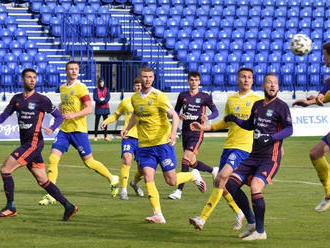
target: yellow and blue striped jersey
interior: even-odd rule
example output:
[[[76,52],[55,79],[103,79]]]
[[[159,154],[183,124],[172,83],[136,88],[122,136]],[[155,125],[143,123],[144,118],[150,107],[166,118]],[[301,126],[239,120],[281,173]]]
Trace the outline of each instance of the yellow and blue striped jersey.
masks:
[[[139,143],[139,147],[147,147],[165,144],[169,142],[169,137],[171,130],[171,126],[167,116],[167,111],[173,107],[169,101],[168,97],[162,92],[156,89],[152,88],[150,92],[144,95],[140,92],[135,93],[131,98],[132,105],[136,116],[136,123]]]
[[[90,101],[89,92],[86,85],[77,80],[72,84],[68,86],[66,83],[61,85],[59,89],[60,93],[61,103],[61,108],[62,114],[69,113],[75,113],[80,111],[84,109],[84,102]],[[65,119],[62,123],[60,129],[65,132],[88,132],[87,125],[87,118],[88,117],[84,116],[79,117],[68,120]]]
[[[224,149],[239,149],[250,153],[252,149],[253,139],[253,131],[244,130],[237,125],[233,122],[225,122],[222,120],[218,122],[211,125],[213,130],[218,130],[226,128],[229,128],[228,135],[225,141]],[[225,108],[225,116],[229,114],[233,114],[239,118],[245,120],[249,118],[253,104],[257,101],[264,98],[257,95],[252,91],[242,97],[238,92],[228,98]]]

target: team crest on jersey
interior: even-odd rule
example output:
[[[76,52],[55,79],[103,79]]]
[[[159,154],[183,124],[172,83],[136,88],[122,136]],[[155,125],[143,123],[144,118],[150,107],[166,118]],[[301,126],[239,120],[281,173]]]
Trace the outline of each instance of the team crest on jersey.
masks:
[[[235,112],[239,112],[240,110],[240,106],[238,105],[236,106],[235,107]]]
[[[201,98],[196,98],[195,102],[197,103],[201,103]]]
[[[152,105],[152,100],[150,100],[146,103],[150,106]]]
[[[30,102],[28,105],[28,109],[30,110],[34,110],[36,106],[36,103],[34,103]]]
[[[267,118],[268,117],[272,117],[274,111],[272,109],[268,109],[266,113]]]
[[[139,111],[142,112],[144,111],[144,106],[142,105],[140,106],[139,107]]]
[[[252,103],[253,102],[249,100],[246,102],[246,106],[250,106]]]

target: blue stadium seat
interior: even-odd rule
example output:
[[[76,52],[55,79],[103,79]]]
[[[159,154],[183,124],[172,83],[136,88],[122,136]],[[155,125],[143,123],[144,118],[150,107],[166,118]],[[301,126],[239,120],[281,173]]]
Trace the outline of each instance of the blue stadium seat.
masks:
[[[194,50],[198,50],[201,51],[202,47],[203,41],[198,39],[199,40],[194,40],[189,43],[189,49],[190,51]]]
[[[300,11],[299,15],[301,16],[299,17],[312,17],[312,8],[310,7],[303,7]]]
[[[282,50],[283,44],[282,40],[272,40],[274,41],[270,43],[270,50],[273,51],[278,50]]]
[[[236,11],[236,16],[240,17],[243,16],[248,16],[249,12],[249,10],[248,6],[241,6],[237,8]]]
[[[54,36],[60,37],[62,34],[62,21],[60,17],[55,16],[50,19],[50,21],[51,31]]]
[[[214,51],[216,48],[216,40],[212,39],[214,40],[209,40],[204,42],[202,46],[203,51],[210,51],[214,52]]]
[[[297,28],[299,23],[299,21],[298,17],[292,17],[287,20],[286,21],[285,26],[286,24],[286,28]]]
[[[4,57],[4,61],[5,63],[8,67],[9,68],[13,70],[14,70],[17,65],[18,59],[16,55],[12,53],[7,53]]]
[[[281,51],[277,50],[278,51],[273,51],[272,53],[268,55],[268,63],[269,61],[271,65],[277,64],[278,62],[278,65],[281,61],[282,54]]]
[[[265,7],[265,8],[261,10],[261,17],[273,17],[274,15],[274,6],[269,6]]]
[[[239,63],[231,63],[229,64],[228,64],[226,69],[228,77],[227,79],[228,79],[225,86],[227,89],[228,90],[232,90],[236,89],[237,85],[237,72],[239,68]]]
[[[241,52],[234,52],[232,53],[231,53],[228,55],[227,60],[229,63],[236,63],[240,62],[241,56]]]
[[[224,39],[220,40],[217,44],[217,46],[216,50],[218,51],[227,50],[229,49],[230,39]]]
[[[229,52],[225,50],[220,52],[219,52],[215,54],[213,58],[213,62],[217,64],[222,63],[226,63],[227,61],[228,53]]]
[[[33,57],[30,55],[26,53],[21,53],[18,58],[18,61],[20,65],[24,68],[32,68],[33,66]]]
[[[95,20],[94,18],[94,23],[93,23],[95,31],[95,36],[99,38],[103,38],[107,37],[107,24],[106,20],[105,20],[102,18],[96,18]]]
[[[268,60],[268,51],[264,52],[260,52],[255,55],[254,60],[255,62],[259,64],[262,63],[266,63]]]
[[[261,6],[259,5],[253,5],[255,6],[251,6],[253,7],[249,9],[249,16],[252,17],[256,16],[260,17],[261,13],[260,15],[261,11]]]
[[[212,54],[204,53],[203,52],[200,56],[199,60],[201,64],[208,68],[208,71],[210,74],[211,70],[213,57]]]
[[[47,86],[52,87],[57,87],[59,85],[60,81],[60,76],[56,66],[50,64],[50,65],[47,66],[46,71],[46,77],[45,79]]]
[[[175,43],[175,49],[177,57],[179,60],[184,61],[187,55],[187,46],[184,42],[180,41],[179,41]]]
[[[163,36],[165,29],[165,23],[159,18],[154,18],[153,21],[153,25],[154,33],[156,37],[163,37]],[[180,29],[179,33],[181,31]]]
[[[80,10],[83,11],[84,8],[87,4],[87,0],[73,0],[74,5]]]
[[[325,7],[317,7],[317,8],[313,10],[313,16],[314,18],[321,17],[323,18],[325,13],[324,8]]]
[[[281,73],[282,77],[280,81],[280,88],[283,90],[292,90],[295,82],[294,69],[294,64],[292,63],[285,63],[281,68]]]
[[[312,20],[311,22],[311,18],[307,17],[299,21],[299,25],[297,25],[301,28],[310,28]]]
[[[69,10],[71,8],[72,2],[71,0],[58,0],[58,2],[64,9]]]
[[[87,18],[90,23],[93,23],[93,21],[96,17],[95,11],[91,6],[87,5],[86,5],[83,10],[83,14],[85,18]]]
[[[45,4],[52,10],[54,10],[54,9],[57,5],[57,1],[55,0],[48,0],[44,2],[46,3]]]
[[[329,66],[328,68],[325,64],[321,66],[321,78],[323,82],[329,75],[330,73],[330,69]]]
[[[184,0],[184,2],[185,6],[196,5],[197,5],[197,0]]]
[[[225,16],[235,16],[236,10],[235,12],[236,7],[237,6],[233,5],[228,6],[227,4],[227,6],[223,8],[223,10],[222,15]]]
[[[23,51],[21,44],[22,43],[17,42],[19,41],[13,40],[10,44],[10,49],[11,53],[15,54],[18,57]]]
[[[169,8],[170,5],[170,1],[168,0],[158,0],[158,4],[161,6],[168,6]],[[132,0],[132,2],[135,1],[139,1],[143,2],[143,0]]]
[[[30,9],[34,12],[40,12],[40,9],[43,3],[43,0],[32,0],[34,1],[30,1]]]
[[[330,38],[330,30],[327,30],[323,35],[323,40],[329,40]]]
[[[91,6],[94,11],[97,11],[98,9],[101,5],[100,1],[98,0],[87,0],[89,6]],[[120,1],[118,2],[120,3],[126,3],[126,0],[122,0]],[[119,0],[115,0],[117,1]]]
[[[243,49],[244,51],[248,51],[253,50],[253,52],[256,48],[256,40],[251,39],[253,40],[247,40],[246,43],[245,41],[243,45]]]
[[[314,43],[316,40],[322,40],[323,34],[323,30],[321,29],[314,29],[313,33],[312,31],[310,37]]]
[[[296,68],[295,66],[296,80],[296,89],[300,90],[304,90],[304,91],[308,90],[307,88],[308,84],[307,71],[307,65],[303,63],[299,63],[301,64],[297,64]]]
[[[223,88],[226,80],[225,78],[226,72],[226,64],[224,63],[221,63],[217,64],[212,67],[213,81],[214,85],[219,86],[223,86],[219,88],[222,90],[225,88]]]
[[[2,61],[4,56],[7,54],[7,48],[5,43],[1,40],[0,41],[0,60]]]
[[[40,8],[41,19],[41,23],[44,24],[49,24],[50,22],[50,20],[52,16],[52,11],[50,7],[46,5],[42,5]]]
[[[313,1],[311,0],[301,0],[301,6],[312,6],[313,5]]]
[[[274,12],[274,16],[277,17],[285,17],[286,19],[287,13],[287,6],[279,6],[281,7],[277,7]]]
[[[14,69],[11,68],[5,65],[1,65],[3,66],[0,66],[0,70],[1,80],[0,82],[2,86],[13,86],[13,77]]]
[[[242,60],[240,60],[243,65],[241,66],[248,67],[252,68],[253,67],[255,52],[253,51],[249,51],[247,52],[243,54],[242,53],[241,59]]]
[[[289,7],[287,11],[287,15],[290,19],[290,17],[299,17],[299,7],[297,6],[290,6],[290,9]]]
[[[309,81],[309,90],[314,90],[318,91],[322,86],[321,86],[323,83],[320,75],[320,65],[318,64],[310,64],[308,67],[308,74],[310,78]]]
[[[133,5],[133,12],[136,14],[141,15],[144,7],[143,0],[140,0],[136,1],[138,0],[133,1],[135,0],[132,1]]]
[[[106,21],[107,23],[110,17],[111,19],[111,15],[109,7],[104,6],[100,6],[97,11],[99,17],[100,17]]]
[[[315,39],[314,41],[313,39],[312,50],[316,51],[319,50],[320,50],[321,52],[323,43],[321,39]]]
[[[260,21],[260,27],[272,27],[273,19],[273,17],[263,17]]]
[[[93,22],[89,19],[85,17],[82,17],[79,21],[81,35],[84,37],[89,38],[93,36]]]
[[[314,51],[306,56],[308,56],[308,62],[310,63],[314,63],[321,64],[322,62],[322,55],[321,51]]]
[[[204,6],[202,6],[196,9],[196,14],[195,12],[196,17],[208,16],[209,8],[209,6],[208,8],[205,4]]]
[[[218,17],[222,16],[222,13],[223,9],[222,5],[217,5],[212,7],[211,7],[209,11],[209,16],[211,17],[220,16]]]
[[[266,63],[258,63],[254,68],[255,79],[253,87],[256,90],[261,90],[261,86],[263,82],[263,78],[267,71],[267,68]]]
[[[256,47],[258,51],[264,50],[268,50],[269,48],[269,40],[261,40],[261,41],[257,43],[257,47]]]
[[[209,40],[216,40],[218,36],[218,30],[206,30],[204,34],[204,39],[208,41]]]
[[[5,7],[6,6],[2,6],[5,8],[1,8],[0,13],[0,25],[4,25],[7,18],[8,17],[7,10]]]
[[[48,59],[46,55],[42,53],[37,53],[34,58],[34,62],[38,68],[39,71],[43,73],[45,72],[48,65]]]
[[[251,28],[245,32],[244,35],[246,40],[257,39],[258,35],[258,28]]]
[[[5,45],[7,49],[12,41],[12,36],[10,31],[6,29],[0,29],[0,35],[1,39],[5,44]]]
[[[271,38],[273,41],[277,40],[281,40],[282,43],[282,41],[284,36],[284,32],[283,29],[275,29],[271,34]]]
[[[273,28],[284,28],[286,24],[286,18],[284,17],[280,17],[276,18],[273,22]]]
[[[329,29],[330,27],[330,20],[328,19],[329,20],[325,20],[324,24],[324,28],[327,29]]]
[[[243,39],[238,39],[234,40],[234,41],[230,43],[230,50],[232,51],[237,50],[241,50],[243,46]]]
[[[234,40],[239,39],[243,39],[244,37],[244,32],[243,32],[240,30],[234,30],[231,35],[231,38]]]
[[[281,61],[284,63],[293,63],[295,59],[293,53],[290,51],[282,55],[282,57]]]
[[[275,0],[263,0],[262,2],[263,6],[267,7],[270,6],[275,6]]]
[[[243,16],[241,16],[241,17],[235,20],[234,21],[233,25],[235,28],[244,27],[246,26],[247,22],[247,17]]]
[[[17,24],[16,19],[12,16],[8,16],[6,19],[4,24],[7,29],[12,33],[14,33],[15,32],[17,28]]]
[[[177,19],[173,18],[169,18],[166,23],[167,28],[170,29],[176,34],[178,33],[179,29],[180,22]],[[146,20],[146,15],[144,18],[145,22]]]
[[[218,35],[218,39],[220,40],[224,39],[228,39],[231,38],[231,31],[230,29],[228,30],[223,30],[219,31]]]
[[[174,31],[171,29],[166,29],[164,32],[164,34],[165,44],[167,48],[172,49],[175,47],[175,43],[176,35],[175,31]]]
[[[259,27],[260,23],[260,17],[256,16],[252,16],[254,17],[248,19],[246,23],[247,27]]]
[[[312,22],[311,27],[312,29],[319,28],[323,28],[323,22],[324,24],[323,17],[321,18],[315,18]]]
[[[188,67],[189,71],[193,71],[198,69],[198,66],[199,56],[193,53],[188,53],[186,58],[186,62],[188,62]]]

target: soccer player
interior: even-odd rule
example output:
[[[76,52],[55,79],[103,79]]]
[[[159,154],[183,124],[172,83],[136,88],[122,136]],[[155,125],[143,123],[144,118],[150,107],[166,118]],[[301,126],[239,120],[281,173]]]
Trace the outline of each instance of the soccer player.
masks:
[[[141,91],[136,93],[131,97],[131,101],[134,111],[127,127],[121,131],[121,136],[125,139],[129,131],[136,123],[137,127],[139,146],[138,150],[140,166],[143,170],[144,178],[149,201],[153,209],[154,215],[146,218],[146,221],[150,223],[167,223],[162,213],[159,198],[159,194],[155,184],[155,174],[158,163],[161,166],[166,183],[172,186],[189,181],[194,181],[200,191],[205,192],[206,188],[206,184],[200,175],[199,171],[194,169],[192,172],[181,172],[176,174],[176,157],[174,147],[176,139],[176,134],[179,121],[179,117],[170,103],[167,96],[162,92],[152,87],[154,80],[154,73],[152,69],[148,67],[142,67],[138,75],[142,77],[142,87]],[[168,118],[172,118],[172,125],[169,121]]]
[[[222,120],[211,125],[205,125],[198,122],[194,122],[190,125],[192,130],[215,131],[227,128],[229,129],[228,136],[225,141],[224,146],[219,165],[219,172],[216,176],[212,193],[202,211],[200,215],[189,219],[190,223],[198,230],[202,229],[205,223],[223,195],[229,205],[234,211],[236,215],[235,223],[233,229],[237,230],[241,229],[244,218],[244,215],[228,192],[225,187],[229,177],[242,160],[247,158],[252,149],[253,137],[253,132],[241,128],[236,124],[232,122],[226,122]],[[238,92],[228,98],[225,107],[225,115],[233,114],[238,117],[245,120],[249,118],[253,103],[262,98],[254,93],[251,89],[253,82],[253,69],[243,67],[239,69],[237,76],[237,80],[239,88]]]
[[[330,208],[330,172],[329,163],[326,158],[326,154],[330,153],[329,152],[330,142],[330,133],[328,133],[311,149],[309,155],[312,163],[317,172],[319,178],[325,190],[325,195],[322,199],[320,203],[315,207],[315,210],[321,212],[326,210]],[[305,100],[298,100],[293,103],[293,106],[297,105],[299,106],[306,107],[315,104],[322,106],[327,102],[330,102],[330,77],[326,78],[324,86],[316,98],[311,97]],[[323,44],[323,56],[327,67],[330,67],[330,42]]]
[[[78,211],[78,207],[69,202],[63,195],[56,185],[49,180],[46,173],[45,166],[41,153],[44,145],[43,136],[41,130],[42,128],[47,135],[51,135],[56,128],[60,125],[63,119],[61,114],[46,96],[41,95],[35,91],[35,86],[37,82],[37,75],[35,70],[27,68],[22,71],[22,80],[24,88],[23,92],[13,96],[8,105],[0,116],[0,123],[3,123],[12,113],[16,111],[17,115],[20,134],[20,140],[21,146],[14,150],[8,157],[1,167],[1,174],[4,185],[4,190],[7,200],[6,207],[0,211],[0,217],[10,217],[18,215],[16,209],[14,202],[14,181],[12,175],[13,172],[20,167],[27,166],[39,185],[47,191],[50,195],[64,206],[65,210],[62,221],[67,221]],[[55,119],[54,123],[50,128],[42,127],[42,123],[45,113],[50,113]]]
[[[67,83],[61,85],[59,91],[60,91],[61,103],[60,109],[64,118],[63,122],[61,125],[60,130],[52,146],[51,153],[49,157],[49,164],[47,173],[50,180],[55,184],[58,176],[58,164],[63,153],[67,152],[70,144],[77,150],[84,164],[106,178],[110,183],[111,192],[113,197],[117,195],[119,190],[118,185],[119,181],[119,177],[111,174],[107,168],[100,162],[94,159],[92,153],[88,137],[87,126],[87,115],[92,112],[92,108],[91,99],[86,85],[78,80],[79,72],[79,63],[71,61],[66,64]],[[41,205],[47,205],[56,203],[56,201],[47,193],[39,203]]]
[[[263,85],[265,99],[255,102],[252,108],[250,116],[248,120],[243,120],[234,115],[230,114],[223,119],[227,122],[230,121],[234,122],[241,127],[248,130],[254,130],[254,139],[252,151],[249,157],[242,161],[230,177],[226,185],[227,190],[230,192],[237,204],[243,212],[246,218],[248,223],[245,230],[238,236],[248,241],[253,240],[263,240],[268,238],[264,228],[265,202],[262,191],[265,186],[272,183],[272,179],[278,171],[282,154],[281,149],[283,139],[291,135],[293,131],[290,111],[288,105],[277,97],[279,88],[277,76],[273,73],[269,73],[264,76]],[[250,185],[253,213],[250,207],[248,198],[241,189],[243,184]]]
[[[184,151],[181,166],[181,172],[188,172],[190,167],[194,168],[200,171],[206,171],[213,174],[214,179],[219,169],[211,167],[202,162],[197,160],[196,155],[198,154],[198,150],[203,140],[204,132],[202,131],[194,131],[190,130],[190,124],[195,121],[202,123],[208,120],[212,120],[218,116],[218,111],[210,95],[204,92],[199,91],[200,79],[200,73],[197,71],[188,72],[189,91],[181,92],[177,99],[175,110],[181,120],[183,121],[182,126],[182,133],[183,149]],[[174,200],[181,199],[184,184],[180,184],[177,189],[176,189],[167,197]],[[206,106],[211,110],[211,115],[206,115]],[[182,113],[180,113],[182,109]]]
[[[138,161],[137,158],[138,138],[137,133],[136,126],[133,126],[128,133],[126,139],[122,139],[121,146],[122,161],[120,181],[121,185],[120,194],[120,199],[124,200],[128,200],[127,186],[128,184],[129,172],[131,167],[133,155],[134,153],[135,160]],[[126,128],[133,112],[133,107],[131,103],[131,97],[122,100],[119,105],[115,113],[114,113],[102,122],[101,127],[103,129],[109,124],[119,119],[120,116],[124,114],[125,116],[125,120],[124,129]],[[138,169],[134,177],[134,181],[131,181],[130,184],[133,188],[135,192],[138,196],[144,196],[144,192],[137,184],[143,176],[142,172],[138,165]],[[136,77],[133,83],[133,88],[134,92],[138,92],[141,90],[142,80],[140,77]]]

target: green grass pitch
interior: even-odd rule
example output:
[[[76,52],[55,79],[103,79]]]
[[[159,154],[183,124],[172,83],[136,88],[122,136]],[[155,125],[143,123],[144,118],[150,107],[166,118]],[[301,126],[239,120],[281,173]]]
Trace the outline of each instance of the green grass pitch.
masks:
[[[182,199],[178,201],[167,200],[167,195],[176,188],[166,185],[158,167],[156,182],[160,194],[162,210],[167,221],[166,225],[146,224],[143,219],[153,213],[146,197],[139,199],[129,187],[130,201],[123,201],[118,198],[113,199],[110,195],[109,186],[106,180],[84,166],[75,150],[71,148],[63,157],[59,166],[59,178],[57,184],[68,199],[79,206],[79,211],[73,219],[66,223],[60,221],[64,211],[60,204],[44,207],[37,204],[45,192],[37,184],[26,168],[20,168],[14,173],[15,187],[15,202],[19,215],[16,217],[0,219],[0,248],[27,247],[103,247],[186,248],[200,247],[207,248],[229,248],[250,247],[285,248],[293,247],[302,248],[328,247],[330,211],[318,213],[313,210],[320,201],[324,193],[308,157],[309,149],[321,138],[317,137],[291,137],[284,141],[285,154],[273,185],[267,186],[264,192],[266,207],[265,229],[269,239],[262,241],[244,242],[237,237],[238,232],[232,230],[234,215],[232,211],[222,199],[201,232],[196,232],[188,222],[188,218],[199,214],[209,196],[212,189],[212,177],[208,174],[202,173],[208,184],[208,191],[204,194],[200,193],[193,184],[186,184]],[[94,157],[104,163],[113,174],[119,175],[121,163],[120,154],[120,139],[115,139],[109,143],[91,141]],[[222,148],[224,138],[205,138],[198,155],[198,159],[212,166],[217,166]],[[19,142],[0,142],[0,155],[2,162]],[[47,163],[51,142],[46,142],[43,154]],[[4,207],[6,200],[1,186],[0,193],[0,206]],[[178,160],[180,163],[182,154],[180,141],[176,146]],[[131,179],[136,169],[135,164],[131,171]],[[145,188],[142,181],[140,185]]]

